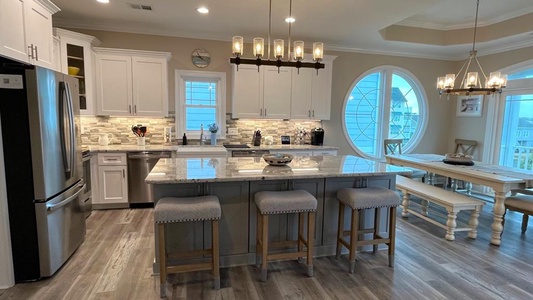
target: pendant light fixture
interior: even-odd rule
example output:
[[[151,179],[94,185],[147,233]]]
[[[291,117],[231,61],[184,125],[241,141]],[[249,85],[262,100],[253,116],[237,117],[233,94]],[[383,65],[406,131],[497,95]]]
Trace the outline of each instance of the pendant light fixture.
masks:
[[[479,4],[479,0],[477,0],[475,22],[472,48],[468,59],[463,65],[457,74],[448,74],[442,77],[438,77],[437,82],[437,89],[440,95],[444,94],[467,95],[489,95],[495,93],[501,93],[502,89],[506,87],[507,79],[507,75],[496,72],[491,72],[489,77],[486,76],[476,56],[477,54],[477,50],[475,50]],[[469,70],[474,60],[483,78],[478,77],[478,72]],[[461,81],[456,89],[455,85],[455,80],[462,75]],[[485,80],[483,83],[481,79]]]
[[[317,75],[319,69],[322,69],[326,66],[321,62],[323,58],[323,43],[319,42],[313,43],[313,59],[314,63],[303,62],[304,56],[304,41],[295,41],[292,56],[291,55],[291,23],[295,21],[292,17],[292,0],[290,0],[289,7],[289,18],[287,18],[289,31],[287,49],[287,60],[283,62],[285,48],[283,39],[274,39],[273,44],[274,60],[270,60],[271,46],[270,42],[272,13],[272,0],[270,0],[269,13],[269,26],[268,30],[267,59],[263,60],[265,47],[263,38],[257,37],[253,39],[253,55],[257,58],[251,59],[241,58],[243,54],[244,40],[242,36],[234,36],[232,39],[232,51],[233,57],[230,58],[230,63],[237,65],[237,72],[239,64],[249,64],[256,65],[259,72],[259,66],[264,65],[278,66],[278,73],[280,67],[296,67],[299,74],[299,68],[313,68],[317,70]]]

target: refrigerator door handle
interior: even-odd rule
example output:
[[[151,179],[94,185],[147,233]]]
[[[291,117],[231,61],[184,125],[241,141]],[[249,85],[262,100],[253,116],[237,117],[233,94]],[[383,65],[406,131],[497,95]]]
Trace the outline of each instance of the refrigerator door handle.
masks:
[[[72,97],[71,88],[68,82],[65,82],[68,108],[68,117],[70,125],[69,127],[70,139],[69,138],[70,146],[70,156],[71,166],[72,172],[70,173],[71,177],[75,176],[76,172],[76,149],[75,145],[76,141],[75,131],[74,110],[73,100]]]
[[[67,153],[67,146],[66,141],[67,137],[66,130],[66,122],[65,105],[69,105],[65,102],[66,100],[66,82],[59,82],[59,108],[60,122],[59,122],[61,142],[61,148],[63,164],[66,175],[70,178],[71,170],[71,159],[69,156],[70,153]],[[68,106],[67,109],[68,111]]]
[[[62,207],[66,205],[78,197],[81,192],[85,189],[86,185],[87,184],[82,184],[84,185],[77,185],[76,187],[80,189],[72,195],[60,202],[55,204],[48,204],[46,205],[46,209],[49,211],[53,211]]]

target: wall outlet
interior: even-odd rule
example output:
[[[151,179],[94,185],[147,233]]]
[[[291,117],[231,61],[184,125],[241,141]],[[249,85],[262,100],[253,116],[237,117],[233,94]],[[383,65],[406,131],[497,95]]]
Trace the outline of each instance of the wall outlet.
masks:
[[[238,135],[238,128],[228,128],[228,135]]]

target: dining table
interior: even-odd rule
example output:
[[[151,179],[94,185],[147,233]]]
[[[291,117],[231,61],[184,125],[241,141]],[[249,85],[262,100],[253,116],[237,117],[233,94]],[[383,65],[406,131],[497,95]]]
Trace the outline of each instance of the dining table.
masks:
[[[533,171],[514,168],[495,164],[491,164],[475,161],[473,165],[457,165],[444,163],[445,156],[436,154],[404,154],[400,155],[386,155],[387,163],[395,165],[420,169],[432,173],[459,180],[492,188],[494,192],[494,201],[491,243],[499,246],[501,243],[501,234],[503,230],[503,217],[505,213],[505,199],[507,195],[511,190],[518,189],[533,188]]]

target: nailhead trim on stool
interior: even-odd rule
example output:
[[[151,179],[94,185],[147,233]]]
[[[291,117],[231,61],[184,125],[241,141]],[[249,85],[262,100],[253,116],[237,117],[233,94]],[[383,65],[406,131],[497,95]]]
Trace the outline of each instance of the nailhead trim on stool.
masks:
[[[166,297],[166,287],[167,275],[173,273],[180,273],[184,272],[206,270],[210,269],[213,273],[214,279],[214,288],[218,290],[220,286],[219,257],[219,236],[218,221],[221,217],[221,209],[218,197],[214,196],[201,196],[197,197],[181,198],[170,197],[162,198],[156,203],[154,213],[154,220],[157,225],[159,242],[160,284],[160,294],[161,298]],[[175,266],[166,266],[166,255],[165,226],[172,223],[192,222],[194,221],[211,221],[212,227],[212,249],[189,251],[193,254],[200,256],[211,255],[212,259],[210,263],[199,263]]]
[[[315,216],[317,208],[317,200],[313,195],[306,191],[302,190],[292,190],[288,191],[265,191],[257,192],[254,196],[258,211],[257,220],[256,266],[258,267],[261,261],[261,281],[267,281],[268,260],[276,259],[301,259],[307,255],[307,272],[310,277],[314,276],[313,263],[313,253],[315,226]],[[272,254],[268,253],[269,244],[268,241],[268,227],[269,215],[276,214],[283,214],[285,213],[298,213],[298,239],[291,242],[296,242],[298,248],[297,252],[287,252]],[[303,237],[305,213],[308,216],[307,239]],[[303,245],[307,245],[307,251],[303,251]],[[288,242],[282,242],[286,247]]]
[[[400,203],[400,196],[395,192],[388,189],[376,187],[369,187],[365,188],[348,188],[342,189],[337,192],[337,198],[339,201],[339,213],[336,258],[340,258],[342,245],[349,249],[349,259],[350,263],[349,272],[353,274],[355,267],[355,257],[358,243],[365,245],[373,245],[373,252],[377,252],[377,245],[383,243],[388,245],[389,266],[393,268],[394,259],[394,255],[396,220],[396,208]],[[384,238],[379,235],[380,208],[389,208],[389,238]],[[359,218],[360,212],[367,209],[375,209],[373,228],[365,229],[359,229]],[[351,207],[352,213],[350,231],[344,231],[344,212],[345,206]],[[373,239],[358,241],[358,237],[364,233],[373,233]],[[350,235],[350,243],[344,240],[345,235]]]

